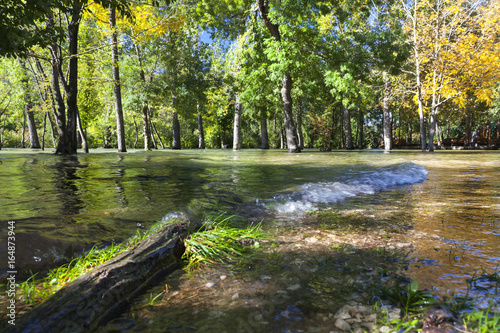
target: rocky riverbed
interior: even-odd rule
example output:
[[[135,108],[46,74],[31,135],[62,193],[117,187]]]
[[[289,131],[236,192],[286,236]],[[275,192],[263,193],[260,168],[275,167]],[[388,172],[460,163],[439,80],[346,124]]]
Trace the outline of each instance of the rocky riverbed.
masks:
[[[248,255],[240,261],[205,267],[190,273],[180,270],[169,276],[162,285],[156,288],[133,306],[129,313],[110,323],[103,331],[122,330],[135,330],[189,332],[381,332],[390,330],[388,323],[393,319],[400,317],[401,310],[379,298],[380,287],[389,287],[404,280],[403,274],[413,247],[412,242],[404,235],[409,227],[403,220],[397,221],[387,218],[388,210],[369,211],[347,209],[343,211],[322,211],[309,214],[300,225],[288,225],[286,219],[279,219],[267,225],[268,238],[251,248]],[[373,308],[376,301],[379,305],[377,311]]]

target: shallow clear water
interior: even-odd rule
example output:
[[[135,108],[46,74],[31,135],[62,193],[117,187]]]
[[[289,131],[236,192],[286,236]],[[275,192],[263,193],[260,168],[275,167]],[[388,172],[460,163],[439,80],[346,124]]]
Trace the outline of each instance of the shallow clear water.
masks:
[[[101,150],[85,155],[62,157],[47,153],[16,150],[0,150],[0,220],[5,230],[1,236],[1,257],[6,258],[7,221],[16,221],[17,264],[20,270],[39,270],[51,266],[56,258],[72,254],[95,243],[124,239],[162,219],[180,212],[199,219],[209,214],[237,214],[251,221],[278,217],[289,225],[298,224],[308,211],[331,206],[341,209],[346,204],[375,206],[390,203],[400,209],[408,223],[414,227],[408,234],[409,239],[417,239],[417,248],[408,275],[421,281],[422,286],[444,292],[466,293],[465,279],[484,269],[491,273],[500,267],[500,154],[496,152],[445,151],[432,154],[407,151],[395,151],[388,154],[381,151],[327,152],[308,151],[292,155],[282,151],[246,150],[235,152],[229,150],[135,151],[124,154]],[[6,271],[6,260],[1,260],[2,273]]]

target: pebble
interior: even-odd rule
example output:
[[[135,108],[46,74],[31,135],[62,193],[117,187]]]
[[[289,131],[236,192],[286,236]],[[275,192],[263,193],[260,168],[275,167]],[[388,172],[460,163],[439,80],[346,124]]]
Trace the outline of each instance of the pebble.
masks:
[[[329,318],[333,318],[335,321],[335,327],[340,330],[344,331],[359,332],[375,332],[375,328],[376,314],[372,313],[372,309],[370,307],[362,305],[357,301],[350,301],[349,303],[343,306],[333,315],[329,313]],[[396,314],[396,311],[393,312]]]
[[[293,291],[297,290],[301,288],[301,285],[299,284],[295,284],[290,286],[286,289],[292,291]]]
[[[340,329],[344,331],[350,331],[351,329],[351,325],[344,320],[340,318],[335,321],[335,326],[339,329]]]
[[[209,282],[204,285],[208,288],[212,288],[215,284],[214,282]]]

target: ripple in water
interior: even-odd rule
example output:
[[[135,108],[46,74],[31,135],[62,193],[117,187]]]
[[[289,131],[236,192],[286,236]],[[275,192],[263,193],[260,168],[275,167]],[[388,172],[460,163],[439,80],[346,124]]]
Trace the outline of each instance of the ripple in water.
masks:
[[[276,196],[273,201],[277,203],[275,206],[271,204],[278,213],[286,213],[303,212],[317,209],[319,205],[336,203],[351,197],[362,195],[372,194],[392,187],[399,186],[410,185],[422,182],[427,179],[428,171],[422,166],[412,163],[404,163],[385,167],[377,168],[370,171],[363,170],[355,171],[350,171],[343,181],[308,183],[299,186],[293,194]]]

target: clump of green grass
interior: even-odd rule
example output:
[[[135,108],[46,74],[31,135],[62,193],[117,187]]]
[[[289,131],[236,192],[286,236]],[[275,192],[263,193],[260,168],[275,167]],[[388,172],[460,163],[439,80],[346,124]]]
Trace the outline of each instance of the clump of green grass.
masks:
[[[479,333],[498,332],[500,331],[500,314],[491,312],[490,313],[491,303],[489,308],[483,311],[476,311],[462,315],[463,325],[466,331],[479,332]]]
[[[263,239],[264,235],[259,224],[243,228],[236,228],[231,226],[229,220],[231,217],[218,221],[221,217],[219,216],[209,223],[205,223],[205,230],[193,234],[185,240],[186,249],[183,258],[187,262],[186,269],[188,272],[198,268],[204,264],[210,264],[231,262],[244,255],[247,250],[243,244],[251,244],[255,247],[259,247],[259,240]]]
[[[382,288],[382,297],[386,299],[401,308],[403,315],[406,316],[410,314],[420,314],[431,306],[437,304],[437,302],[431,294],[424,291],[418,290],[418,281],[414,280],[408,284],[406,289],[402,288],[398,282],[393,288]]]
[[[43,300],[52,295],[60,289],[83,274],[115,257],[119,254],[129,249],[138,243],[163,227],[165,223],[158,223],[152,227],[146,232],[142,233],[138,230],[135,236],[130,238],[124,242],[117,244],[113,243],[105,248],[100,245],[95,245],[81,256],[75,258],[69,263],[53,269],[48,272],[47,276],[38,279],[36,278],[37,272],[25,281],[19,284],[18,289],[18,294],[20,294],[20,300],[27,305],[38,303]]]

